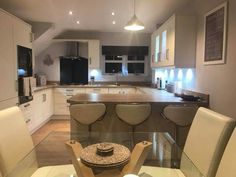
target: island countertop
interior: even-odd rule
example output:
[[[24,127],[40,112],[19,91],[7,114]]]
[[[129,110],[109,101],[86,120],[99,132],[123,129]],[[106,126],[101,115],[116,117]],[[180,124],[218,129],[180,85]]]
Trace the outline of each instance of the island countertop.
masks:
[[[155,92],[139,94],[107,94],[87,93],[81,93],[71,97],[71,98],[66,101],[71,104],[82,103],[96,102],[109,103],[183,103],[189,103],[202,104],[207,106],[208,103],[207,103],[203,101],[197,101],[193,102],[189,101],[184,101],[179,97],[173,96],[175,95],[164,90],[156,90]]]

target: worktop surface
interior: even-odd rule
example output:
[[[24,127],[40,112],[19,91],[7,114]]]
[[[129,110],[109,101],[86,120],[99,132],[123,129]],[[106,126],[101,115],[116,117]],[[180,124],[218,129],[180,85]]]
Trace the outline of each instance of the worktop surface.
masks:
[[[179,97],[175,97],[173,93],[169,93],[163,90],[159,90],[154,93],[134,94],[105,94],[89,93],[85,93],[77,94],[66,101],[71,104],[81,103],[94,102],[113,103],[193,103],[200,104],[205,102],[195,101],[196,102],[184,101]]]

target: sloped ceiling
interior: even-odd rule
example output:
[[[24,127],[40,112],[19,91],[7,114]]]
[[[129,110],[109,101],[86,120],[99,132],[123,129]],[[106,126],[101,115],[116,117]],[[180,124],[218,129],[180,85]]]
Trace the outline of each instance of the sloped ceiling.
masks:
[[[0,0],[0,7],[9,12],[19,17],[28,22],[45,22],[54,24],[50,31],[43,38],[47,40],[50,40],[57,35],[66,30],[93,30],[103,32],[125,32],[123,28],[126,23],[133,16],[133,0],[42,0]],[[145,25],[145,30],[142,32],[151,33],[156,29],[156,25],[162,23],[177,10],[191,0],[136,0],[136,13],[138,17]],[[117,21],[115,25],[111,24],[113,20]],[[71,10],[74,14],[72,15],[67,14]],[[115,16],[110,15],[115,11]],[[75,23],[79,19],[80,24]],[[39,36],[38,40],[42,40]]]

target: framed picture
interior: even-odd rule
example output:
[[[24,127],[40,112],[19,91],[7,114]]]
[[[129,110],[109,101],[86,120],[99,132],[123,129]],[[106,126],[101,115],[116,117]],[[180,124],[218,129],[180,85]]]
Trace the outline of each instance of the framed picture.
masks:
[[[224,64],[225,62],[226,39],[227,23],[227,2],[226,2],[212,10],[206,14],[205,14],[204,39],[205,37],[204,46],[204,63],[205,65],[214,64]]]

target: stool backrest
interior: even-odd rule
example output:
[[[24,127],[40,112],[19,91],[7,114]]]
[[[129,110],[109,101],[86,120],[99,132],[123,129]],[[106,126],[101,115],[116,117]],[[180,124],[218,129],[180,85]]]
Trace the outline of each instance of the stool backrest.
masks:
[[[192,124],[185,144],[184,151],[186,154],[205,177],[215,177],[216,171],[218,167],[220,160],[222,156],[227,143],[233,130],[235,126],[235,120],[205,108],[200,107],[196,114]],[[185,161],[181,160],[181,170],[185,172],[186,167]]]
[[[198,107],[194,105],[169,105],[164,108],[163,113],[165,117],[174,123],[179,126],[187,126],[191,125],[192,122],[195,115],[197,111]]]
[[[236,175],[236,130],[235,128],[226,147],[220,163],[219,167],[217,171],[216,177],[235,177]]]
[[[93,123],[104,115],[106,110],[106,106],[102,103],[89,103],[87,104],[75,104],[70,106],[70,113],[71,117],[77,121],[82,124],[89,125]]]
[[[117,104],[116,107],[116,112],[119,118],[125,122],[131,125],[137,125],[141,123],[148,118],[151,112],[151,106],[152,105],[144,103],[146,104]]]
[[[26,124],[23,115],[21,111],[18,107],[13,107],[0,111],[0,169],[2,173],[3,177],[5,175],[13,169],[19,161],[23,159],[33,148],[33,143],[30,135],[26,126]]]

